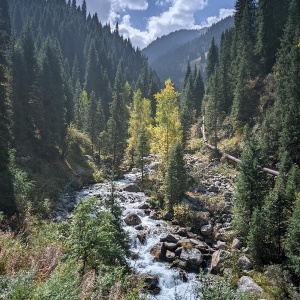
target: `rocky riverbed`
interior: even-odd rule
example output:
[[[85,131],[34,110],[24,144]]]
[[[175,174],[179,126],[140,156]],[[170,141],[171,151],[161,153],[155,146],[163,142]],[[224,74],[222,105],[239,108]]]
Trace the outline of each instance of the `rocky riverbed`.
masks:
[[[210,172],[210,163],[203,163],[197,156],[187,155],[186,160],[187,169],[191,172],[203,172],[201,183],[192,185],[183,201],[195,214],[199,214],[200,226],[196,233],[192,228],[179,225],[178,220],[164,221],[158,211],[152,209],[148,198],[140,189],[136,182],[141,175],[137,170],[127,174],[123,179],[110,183],[99,183],[88,186],[77,192],[65,194],[57,206],[53,216],[56,221],[72,217],[72,210],[79,198],[94,197],[104,198],[111,193],[112,185],[118,203],[123,210],[124,228],[130,237],[131,247],[131,256],[128,260],[129,265],[139,273],[145,277],[145,288],[149,294],[148,299],[179,299],[198,299],[197,295],[200,285],[197,279],[199,269],[216,274],[222,274],[226,268],[225,262],[232,257],[232,252],[236,253],[238,258],[237,263],[244,270],[251,270],[252,264],[247,254],[247,249],[243,248],[239,240],[230,238],[232,197],[234,192],[232,178]],[[249,283],[251,277],[241,280],[240,289],[245,291],[254,289],[258,295],[262,293],[261,288]],[[147,171],[151,172],[156,163],[152,161],[147,167]],[[212,206],[209,200],[214,197],[216,202]]]

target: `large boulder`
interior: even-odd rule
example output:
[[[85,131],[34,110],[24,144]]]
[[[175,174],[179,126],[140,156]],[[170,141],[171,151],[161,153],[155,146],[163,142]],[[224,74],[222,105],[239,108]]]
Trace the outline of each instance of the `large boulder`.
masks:
[[[260,286],[255,283],[251,277],[247,276],[243,276],[239,279],[238,284],[238,288],[237,290],[241,292],[250,293],[257,295],[259,295],[259,296],[263,294],[263,290]]]
[[[130,192],[141,192],[140,188],[136,185],[134,184],[130,184],[126,186],[123,188],[123,191]]]
[[[159,279],[157,275],[155,275],[147,274],[144,280],[145,284],[144,286],[144,290],[146,290],[151,294],[156,295],[160,292],[160,288],[158,287],[159,281]]]
[[[237,262],[240,268],[242,268],[244,270],[251,270],[252,268],[252,263],[248,257],[244,255],[245,256],[240,257]]]
[[[154,245],[152,249],[150,251],[151,254],[154,258],[156,260],[162,261],[166,259],[166,251],[167,251],[164,243],[159,243],[155,245]]]
[[[183,248],[180,255],[180,259],[183,261],[187,262],[187,267],[192,270],[198,270],[201,265],[203,261],[203,257],[201,251],[195,248],[187,249],[189,248]]]
[[[146,240],[147,236],[147,231],[143,231],[137,234],[137,238],[138,238],[141,244],[144,244]]]
[[[166,236],[161,238],[160,241],[161,242],[177,243],[178,241],[178,239],[174,236],[170,234],[169,234]]]
[[[234,239],[231,246],[232,249],[240,249],[242,245],[241,241],[237,238],[234,238]]]
[[[141,224],[141,220],[139,216],[136,214],[130,214],[126,216],[124,220],[127,225],[130,226],[135,226]]]
[[[230,255],[231,254],[227,251],[223,250],[218,250],[213,253],[210,266],[209,267],[209,271],[213,274],[217,274],[221,272],[224,268],[224,263],[226,260]]]

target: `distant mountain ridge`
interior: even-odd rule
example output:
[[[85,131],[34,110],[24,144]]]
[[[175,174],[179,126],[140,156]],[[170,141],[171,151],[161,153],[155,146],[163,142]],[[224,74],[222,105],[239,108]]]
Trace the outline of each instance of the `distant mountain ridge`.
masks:
[[[179,31],[171,33],[169,35],[155,41],[142,51],[148,58],[149,65],[156,71],[160,79],[163,81],[170,77],[179,90],[181,88],[187,64],[190,62],[192,66],[197,65],[197,67],[202,69],[203,73],[205,73],[206,61],[206,54],[210,46],[212,38],[214,37],[215,43],[219,45],[222,33],[233,26],[234,20],[233,16],[230,16],[214,24],[210,27],[205,29],[205,31],[200,35],[198,30],[198,36],[185,42],[181,43],[179,42],[184,40],[182,37],[178,39],[177,43],[171,41],[175,39],[177,35],[187,34],[190,38],[194,33],[188,34],[189,30],[185,30],[179,33]],[[205,79],[205,74],[202,75]],[[163,53],[160,55],[157,53]]]
[[[199,29],[192,29],[190,30],[186,29],[182,29],[168,34],[156,39],[156,40],[151,43],[145,48],[141,51],[148,57],[148,61],[150,64],[158,58],[163,55],[184,44],[197,38],[202,35],[207,31],[208,27],[206,27]]]

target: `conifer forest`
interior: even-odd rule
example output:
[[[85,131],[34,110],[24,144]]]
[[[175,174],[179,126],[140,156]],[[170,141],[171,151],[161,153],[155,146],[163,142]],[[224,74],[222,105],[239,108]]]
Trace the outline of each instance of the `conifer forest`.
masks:
[[[300,299],[300,0],[236,0],[233,23],[227,18],[226,28],[216,24],[200,38],[186,43],[158,60],[150,66],[147,55],[121,35],[118,24],[102,24],[97,15],[89,12],[86,1],[66,0],[0,0],[0,300],[71,300],[92,299],[123,300],[148,299],[173,300],[245,300],[264,299],[271,300]],[[184,53],[184,79],[177,73],[165,80],[157,75],[183,69],[181,53]]]

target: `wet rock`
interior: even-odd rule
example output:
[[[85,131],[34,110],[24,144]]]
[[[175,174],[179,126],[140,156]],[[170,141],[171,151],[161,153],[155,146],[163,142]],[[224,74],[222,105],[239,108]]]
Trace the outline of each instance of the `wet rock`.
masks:
[[[140,224],[141,224],[141,220],[139,216],[136,214],[128,214],[130,215],[126,216],[124,220],[127,225],[130,226],[136,226]]]
[[[166,252],[166,261],[169,262],[173,262],[175,259],[175,253],[168,250]]]
[[[142,232],[138,234],[137,233],[137,238],[138,238],[141,244],[144,244],[147,238],[147,233],[148,232],[144,231]]]
[[[159,243],[155,245],[154,246],[150,251],[151,255],[157,260],[161,260],[159,261],[165,260],[166,256],[166,251],[167,251],[164,243]]]
[[[238,284],[238,288],[237,290],[241,292],[250,293],[257,295],[261,295],[263,294],[263,290],[260,286],[255,283],[251,277],[247,276],[243,276],[239,279]]]
[[[145,228],[140,224],[134,227],[136,228],[134,229],[138,230],[142,230]]]
[[[146,202],[137,207],[140,209],[149,209],[150,207],[150,205]]]
[[[170,234],[166,236],[161,238],[160,241],[161,242],[177,243],[178,241],[178,239],[174,236]]]
[[[157,275],[153,275],[149,274],[145,277],[144,281],[145,283],[144,290],[146,290],[150,293],[154,295],[156,295],[160,292],[160,288],[158,287],[159,281],[159,279]]]
[[[187,267],[190,269],[194,270],[198,270],[201,265],[203,261],[203,257],[201,251],[195,248],[187,249],[189,248],[183,248],[181,253],[180,258],[181,260],[187,262]]]
[[[145,215],[149,216],[151,212],[151,209],[145,209],[144,211]]]
[[[162,219],[163,219],[167,221],[171,221],[172,219],[172,214],[170,212],[166,212],[166,213],[162,215]]]
[[[179,235],[183,237],[187,237],[187,229],[183,227],[177,227],[174,232],[174,233]]]
[[[150,214],[150,218],[154,220],[156,220],[160,219],[160,215],[159,212],[155,211],[151,211]]]
[[[179,259],[176,260],[172,263],[171,267],[175,267],[179,268],[183,270],[186,270],[187,268],[187,262],[185,261],[183,261]]]
[[[177,246],[177,245],[178,244],[174,243],[165,242],[165,246],[167,250],[174,251],[176,250]]]
[[[127,186],[123,188],[123,191],[130,192],[141,192],[140,188],[135,184],[131,184],[127,185]]]
[[[182,270],[179,271],[179,275],[180,279],[184,282],[187,282],[188,280],[188,279],[185,272]]]
[[[175,250],[175,254],[176,256],[180,256],[181,253],[183,248],[181,247],[180,247]]]
[[[231,254],[227,251],[223,250],[217,250],[217,251],[213,253],[211,261],[209,268],[209,270],[212,274],[216,274],[221,273],[221,272],[224,267],[224,263],[229,256]]]
[[[203,225],[201,228],[201,234],[205,236],[211,235],[213,231],[213,226],[210,224],[206,225]]]
[[[244,270],[251,270],[252,268],[252,263],[248,257],[244,255],[245,256],[240,257],[237,262],[240,268],[242,268]]]
[[[234,239],[231,246],[232,249],[240,249],[242,245],[241,241],[237,238],[234,238]]]

